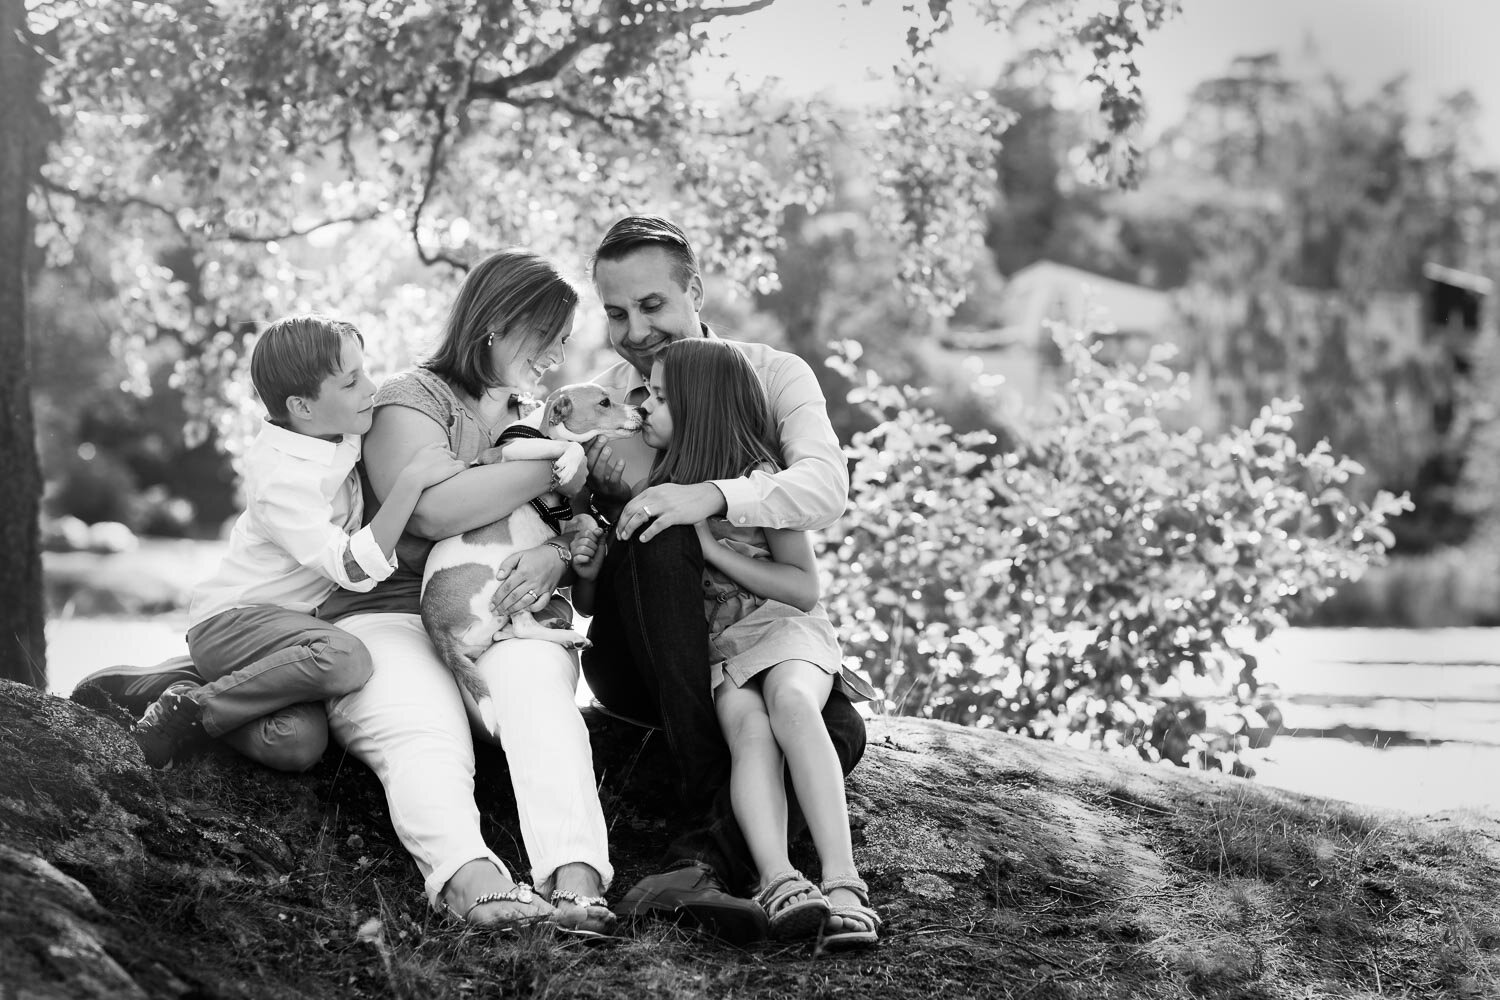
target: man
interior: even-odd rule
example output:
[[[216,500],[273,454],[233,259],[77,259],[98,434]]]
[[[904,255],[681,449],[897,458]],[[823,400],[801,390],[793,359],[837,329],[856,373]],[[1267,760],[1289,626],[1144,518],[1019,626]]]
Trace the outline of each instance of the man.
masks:
[[[765,913],[746,898],[758,875],[734,818],[729,793],[729,755],[713,706],[707,657],[708,629],[702,598],[703,556],[692,525],[709,517],[726,516],[736,523],[773,528],[822,529],[844,513],[848,491],[847,465],[813,371],[802,358],[758,344],[738,343],[763,381],[775,412],[785,470],[774,474],[758,473],[736,480],[692,485],[661,484],[643,489],[654,453],[637,437],[592,445],[589,451],[591,477],[598,493],[622,503],[598,585],[598,602],[582,667],[591,690],[609,713],[663,727],[677,768],[686,819],[667,852],[667,868],[632,887],[615,910],[623,916],[661,916],[695,924],[731,942],[749,942],[765,935]],[[685,234],[668,220],[652,217],[629,217],[615,224],[603,238],[593,262],[593,279],[606,313],[609,342],[622,360],[594,380],[626,403],[641,403],[655,353],[677,339],[715,336],[698,318],[705,294],[695,252]],[[865,745],[864,723],[843,693],[835,690],[822,713],[845,774],[858,762]]]

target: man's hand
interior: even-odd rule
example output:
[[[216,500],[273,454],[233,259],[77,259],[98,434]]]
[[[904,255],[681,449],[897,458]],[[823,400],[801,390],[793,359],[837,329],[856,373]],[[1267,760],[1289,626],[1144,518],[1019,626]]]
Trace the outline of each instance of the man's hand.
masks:
[[[684,524],[695,524],[710,517],[722,515],[726,508],[726,500],[718,487],[709,482],[692,485],[660,484],[648,488],[626,503],[617,521],[616,531],[619,538],[627,540],[640,530],[640,542],[648,542],[667,527]]]
[[[593,484],[595,492],[617,501],[629,500],[631,494],[631,486],[624,481],[625,459],[616,458],[606,439],[601,436],[595,438],[586,448],[589,476]]]

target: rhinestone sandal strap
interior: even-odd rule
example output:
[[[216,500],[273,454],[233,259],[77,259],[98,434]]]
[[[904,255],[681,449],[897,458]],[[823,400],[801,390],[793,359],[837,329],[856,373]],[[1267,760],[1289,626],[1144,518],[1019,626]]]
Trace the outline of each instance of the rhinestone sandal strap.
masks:
[[[566,901],[582,907],[608,907],[607,900],[601,896],[587,896],[571,890],[563,889],[556,889],[551,893],[550,902],[555,906],[560,901]]]
[[[517,883],[510,888],[501,892],[488,893],[477,896],[464,915],[466,921],[475,908],[485,904],[505,902],[524,903],[532,902],[536,897],[534,890],[528,883]]]

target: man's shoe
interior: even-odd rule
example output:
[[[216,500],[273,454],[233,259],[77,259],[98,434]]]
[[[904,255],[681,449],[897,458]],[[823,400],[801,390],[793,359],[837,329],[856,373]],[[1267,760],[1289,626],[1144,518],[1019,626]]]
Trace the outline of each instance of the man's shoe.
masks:
[[[88,675],[75,686],[72,699],[88,705],[87,699],[94,693],[101,692],[138,719],[171,685],[187,680],[196,685],[205,682],[195,669],[189,656],[181,655],[158,664],[142,665],[119,665],[107,667]]]
[[[180,681],[167,688],[156,701],[147,708],[143,717],[132,730],[132,734],[142,751],[147,764],[155,769],[164,767],[186,743],[205,733],[200,721],[202,708],[191,696],[200,686],[192,681]]]
[[[768,932],[765,911],[755,902],[729,894],[709,865],[697,861],[685,861],[670,870],[643,878],[627,892],[614,911],[623,918],[650,918],[670,920],[682,925],[701,929],[731,944],[742,945],[764,940]]]

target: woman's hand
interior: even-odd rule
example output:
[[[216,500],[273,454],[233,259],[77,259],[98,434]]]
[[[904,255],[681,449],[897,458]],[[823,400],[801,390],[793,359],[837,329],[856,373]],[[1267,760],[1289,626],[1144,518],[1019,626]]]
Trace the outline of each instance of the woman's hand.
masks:
[[[499,584],[492,602],[492,607],[497,614],[510,615],[523,610],[539,610],[544,607],[557,587],[568,565],[560,559],[556,545],[545,543],[538,546],[512,554],[502,561],[496,573]]]

